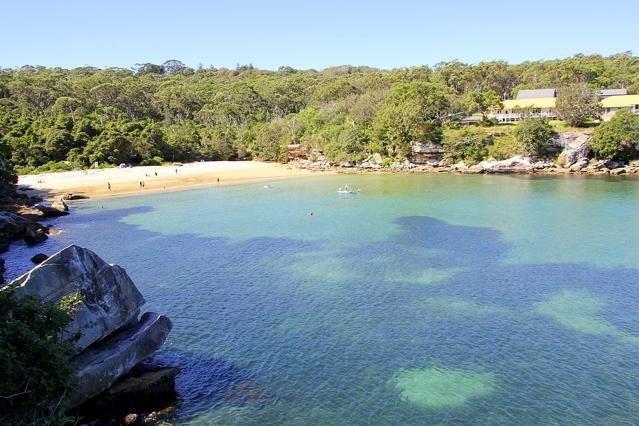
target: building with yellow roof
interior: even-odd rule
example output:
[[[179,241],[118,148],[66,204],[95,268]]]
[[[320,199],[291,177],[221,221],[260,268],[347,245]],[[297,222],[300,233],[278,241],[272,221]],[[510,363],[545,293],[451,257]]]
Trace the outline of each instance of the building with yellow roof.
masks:
[[[555,110],[556,102],[556,98],[553,97],[549,98],[533,98],[509,100],[502,101],[503,107],[489,114],[489,118],[494,118],[500,121],[515,121],[520,119],[525,116],[540,117],[555,119],[557,116]]]
[[[609,120],[617,111],[625,109],[639,115],[639,95],[621,95],[617,96],[611,96],[602,100],[601,103],[603,110],[602,118],[605,120]]]
[[[502,105],[501,109],[492,111],[488,116],[499,121],[516,121],[526,117],[542,117],[552,119],[557,119],[556,106],[557,97],[550,97],[530,98],[525,95],[541,93],[546,91],[550,94],[552,89],[543,89],[536,91],[529,91],[517,99],[502,101]],[[602,116],[603,120],[609,120],[617,111],[625,109],[639,115],[639,95],[614,95],[614,93],[625,93],[625,89],[622,90],[613,90],[601,91],[600,95],[603,112]]]

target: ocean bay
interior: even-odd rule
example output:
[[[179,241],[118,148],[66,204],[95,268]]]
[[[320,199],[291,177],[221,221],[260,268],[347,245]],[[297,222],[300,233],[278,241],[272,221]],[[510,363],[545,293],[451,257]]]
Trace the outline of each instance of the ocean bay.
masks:
[[[125,268],[155,309],[170,315],[175,327],[159,357],[183,368],[177,384],[182,400],[173,419],[177,424],[381,424],[494,423],[631,424],[639,418],[639,304],[637,278],[639,223],[639,187],[633,178],[423,175],[339,176],[309,177],[271,183],[206,188],[137,197],[95,199],[76,204],[72,215],[55,222],[64,232],[37,249],[17,247],[8,255],[8,265],[16,274],[30,265],[20,263],[34,250],[53,250],[71,243],[90,247],[110,262]],[[348,196],[335,192],[343,183],[363,191]]]

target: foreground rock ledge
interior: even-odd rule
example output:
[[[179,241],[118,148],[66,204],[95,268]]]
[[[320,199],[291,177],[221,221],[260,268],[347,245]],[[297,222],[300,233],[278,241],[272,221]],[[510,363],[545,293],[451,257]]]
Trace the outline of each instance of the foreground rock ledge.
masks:
[[[62,331],[62,338],[74,340],[75,352],[70,360],[76,371],[78,387],[67,403],[67,408],[72,409],[108,390],[114,383],[141,362],[151,356],[165,341],[172,327],[171,321],[163,315],[149,311],[138,318],[144,299],[124,269],[116,265],[110,265],[90,250],[76,246],[69,246],[49,258],[24,275],[10,283],[17,297],[32,296],[42,301],[57,303],[72,314],[72,322]]]
[[[137,318],[139,311],[145,300],[125,271],[117,265],[109,265],[92,251],[73,245],[55,254],[24,275],[11,282],[17,297],[33,296],[42,301],[59,303],[66,299],[68,304],[72,304],[73,319],[64,331],[63,338],[70,338],[80,333],[80,337],[74,344],[77,353]]]
[[[78,388],[69,402],[69,407],[72,408],[110,388],[119,378],[153,353],[163,344],[172,327],[171,321],[165,316],[152,312],[146,312],[138,323],[131,327],[119,332],[85,351],[71,360],[76,369],[79,379]]]

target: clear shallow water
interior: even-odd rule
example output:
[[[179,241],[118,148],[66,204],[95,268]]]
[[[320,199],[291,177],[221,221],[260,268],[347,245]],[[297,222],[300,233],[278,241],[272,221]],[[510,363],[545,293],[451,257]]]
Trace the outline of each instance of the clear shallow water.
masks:
[[[194,424],[638,424],[639,418],[639,181],[630,179],[540,178],[510,176],[396,175],[315,177],[273,183],[270,190],[254,184],[77,203],[73,214],[57,222],[66,231],[37,249],[13,248],[7,262],[14,276],[29,266],[23,260],[38,250],[50,252],[72,242],[90,248],[109,261],[124,266],[147,298],[149,308],[168,314],[175,326],[159,358],[183,367],[177,386],[182,398],[174,422]],[[334,191],[345,182],[364,193],[345,197]]]

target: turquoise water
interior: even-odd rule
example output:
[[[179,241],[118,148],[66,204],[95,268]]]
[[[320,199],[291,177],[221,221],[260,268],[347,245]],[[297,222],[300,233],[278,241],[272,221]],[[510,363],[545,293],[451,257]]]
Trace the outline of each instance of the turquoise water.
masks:
[[[313,177],[272,183],[270,190],[259,184],[219,187],[130,198],[116,198],[77,204],[73,214],[57,222],[66,231],[45,244],[47,252],[72,242],[92,249],[109,261],[124,266],[148,300],[148,308],[168,314],[175,326],[159,359],[183,367],[177,384],[181,399],[173,422],[180,424],[288,424],[292,425],[391,424],[639,424],[639,180],[576,177],[540,178],[513,176],[392,175]],[[24,269],[23,257],[41,249],[16,248],[8,260],[14,274]],[[364,191],[348,197],[335,193],[344,183]]]

